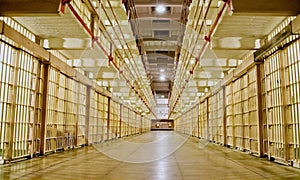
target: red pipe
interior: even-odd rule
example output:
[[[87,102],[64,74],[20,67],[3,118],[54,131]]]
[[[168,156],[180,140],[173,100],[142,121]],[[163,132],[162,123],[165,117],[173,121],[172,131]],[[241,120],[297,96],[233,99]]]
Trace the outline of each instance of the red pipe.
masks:
[[[70,3],[70,0],[68,4],[68,5],[70,9],[74,15],[80,23],[92,38],[92,41],[97,43],[97,44],[99,47],[103,52],[106,56],[109,56],[109,54],[100,43],[98,39],[98,38],[95,37],[93,32],[90,29],[85,23],[83,20],[73,7]]]
[[[114,67],[119,71],[120,71],[120,69],[115,62],[116,61],[111,60],[113,61],[111,61]],[[145,104],[150,111],[155,115],[155,114],[146,102]],[[131,88],[135,91],[134,92],[140,96],[139,92],[132,86]],[[129,83],[129,80],[125,77],[127,76],[123,76],[124,80],[128,83]],[[140,98],[144,101],[142,102],[147,101],[143,99],[145,98]]]
[[[200,61],[200,58],[204,53],[211,40],[211,37],[214,33],[220,20],[223,13],[227,4],[231,2],[228,0],[224,0],[225,3],[223,5],[216,18],[216,19],[213,24],[209,33],[209,35],[204,37],[205,42],[200,51],[197,57],[196,56],[196,61],[191,70],[190,71],[190,72],[194,72],[194,71],[196,67]],[[179,97],[178,95],[175,102],[175,104],[173,106],[171,112],[170,110],[170,115],[174,110],[174,109],[177,104]],[[188,76],[188,82],[190,78],[193,73],[191,73],[190,74],[189,78]],[[180,93],[179,93],[180,95],[183,91],[183,88]],[[184,86],[188,83],[186,82]]]
[[[64,15],[65,11],[65,8],[66,4],[67,4],[72,0],[62,0],[61,3],[60,10]]]
[[[98,46],[103,52],[106,56],[109,56],[109,54],[100,43],[98,40],[98,38],[95,38],[95,41]]]
[[[94,34],[90,29],[85,23],[83,20],[70,3],[72,1],[70,0],[69,1],[65,1],[61,2],[65,4],[62,5],[68,4],[69,7],[72,12],[77,19],[84,28],[92,38],[92,41],[97,43],[97,44],[99,47],[103,52],[109,59],[110,63],[111,61],[112,63],[117,70],[120,71],[120,69],[115,62],[114,60],[113,62],[113,57],[105,50],[101,43],[100,43],[98,38],[95,38]],[[155,115],[155,114],[146,102],[145,104],[150,111]],[[132,89],[136,92],[134,93],[139,94],[137,90],[132,86]],[[127,81],[125,82],[129,82],[129,81],[124,75],[123,78]],[[145,99],[143,98],[142,98],[143,100]]]
[[[200,61],[200,57],[203,55],[207,47],[211,40],[211,37],[215,31],[222,15],[225,9],[227,3],[224,3],[216,18],[216,19],[213,24],[209,33],[209,35],[204,37],[205,43],[202,47],[197,57],[195,58],[198,59],[194,65],[192,69],[193,72],[195,68]]]
[[[89,28],[84,22],[83,20],[73,7],[69,2],[68,5],[70,9],[77,19],[88,33],[91,37],[92,35],[92,39],[94,39],[94,35],[93,33]]]

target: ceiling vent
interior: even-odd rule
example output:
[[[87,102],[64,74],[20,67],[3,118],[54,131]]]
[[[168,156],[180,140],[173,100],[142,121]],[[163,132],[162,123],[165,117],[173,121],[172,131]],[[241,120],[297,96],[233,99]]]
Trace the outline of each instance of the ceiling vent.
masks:
[[[154,37],[156,38],[160,38],[169,37],[170,31],[168,30],[154,30]]]
[[[155,19],[157,20],[153,20],[152,23],[155,24],[170,24],[170,20],[160,19]]]

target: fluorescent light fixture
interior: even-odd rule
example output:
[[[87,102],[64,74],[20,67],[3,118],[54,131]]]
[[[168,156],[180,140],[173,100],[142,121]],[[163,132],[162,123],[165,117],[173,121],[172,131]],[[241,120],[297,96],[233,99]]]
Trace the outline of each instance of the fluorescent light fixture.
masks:
[[[97,4],[97,2],[96,1],[92,1],[92,3],[94,7],[98,7]]]
[[[217,7],[220,7],[222,3],[222,1],[218,1]]]
[[[158,6],[157,4],[156,11],[156,12],[160,13],[164,13],[166,11],[166,7],[163,5],[159,4]]]
[[[212,25],[212,20],[206,20],[205,23],[206,21],[206,25]]]
[[[190,62],[192,63],[190,64],[195,64],[195,58],[192,58]]]
[[[45,48],[49,48],[49,40],[48,39],[44,39],[43,46]]]
[[[160,69],[160,72],[165,72],[165,70],[164,69]]]
[[[225,76],[224,72],[221,73],[221,78],[224,78]]]
[[[166,79],[165,76],[160,76],[160,80],[163,81],[167,80]]]
[[[256,39],[255,42],[255,48],[257,49],[261,47],[260,39]]]

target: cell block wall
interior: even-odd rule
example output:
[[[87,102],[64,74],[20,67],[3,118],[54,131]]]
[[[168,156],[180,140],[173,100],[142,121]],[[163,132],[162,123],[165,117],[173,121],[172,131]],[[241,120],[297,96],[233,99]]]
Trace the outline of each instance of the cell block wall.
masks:
[[[290,42],[284,47],[273,52],[262,62],[255,62],[250,58],[244,60],[243,64],[225,78],[223,82],[203,97],[201,97],[198,106],[199,120],[195,123],[196,112],[192,108],[175,119],[176,130],[190,135],[195,136],[196,128],[198,133],[197,137],[228,146],[247,151],[261,156],[267,155],[269,159],[274,159],[288,163],[293,164],[298,167],[300,163],[299,158],[299,138],[300,116],[298,115],[300,98],[299,91],[299,65],[300,57],[299,44],[300,40],[296,36],[292,36],[286,40]]]
[[[300,41],[298,40],[285,49],[284,52],[286,60],[284,65],[285,75],[285,93],[287,98],[286,103],[287,107],[286,108],[287,113],[286,118],[288,136],[289,150],[290,159],[299,166],[300,160],[300,113],[299,115],[300,109],[300,91],[299,93],[300,85],[300,77],[299,79],[300,73]]]
[[[120,106],[124,104],[117,99],[110,108],[108,101],[110,94],[95,82],[82,74],[83,71],[78,71],[65,64],[69,60],[56,50],[46,50],[40,46],[40,40],[31,32],[9,17],[0,17],[1,28],[0,43],[0,154],[0,162],[8,162],[19,158],[32,157],[38,154],[43,155],[49,152],[57,152],[57,150],[65,150],[77,146],[81,146],[91,143],[97,143],[113,139],[119,134],[125,136],[149,131],[151,126],[149,117],[144,116],[128,107],[123,113]],[[79,14],[88,26],[92,21],[88,9],[84,3],[80,1],[72,1],[71,4]],[[113,129],[110,135],[108,129]],[[112,122],[109,127],[109,120]],[[120,117],[124,115],[124,119]]]
[[[11,159],[26,156],[31,156],[39,150],[40,142],[38,138],[35,134],[39,129],[40,118],[38,109],[40,106],[40,99],[36,97],[41,97],[41,91],[38,85],[40,78],[40,72],[41,66],[36,58],[22,50],[18,50],[6,43],[1,41],[0,44],[0,86],[0,124],[1,122],[0,131],[0,154],[3,159]],[[35,113],[37,109],[38,113]]]

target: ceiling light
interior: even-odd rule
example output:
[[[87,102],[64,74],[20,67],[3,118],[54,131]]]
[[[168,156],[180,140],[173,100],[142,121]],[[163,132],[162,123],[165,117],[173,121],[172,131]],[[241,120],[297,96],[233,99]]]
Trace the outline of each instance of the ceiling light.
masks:
[[[195,58],[191,59],[191,64],[195,64],[195,59],[193,59]]]
[[[160,69],[160,72],[165,72],[165,70],[164,69]]]
[[[98,8],[97,1],[92,1],[93,6],[97,8],[97,6]]]
[[[166,79],[165,76],[160,76],[160,80],[163,81],[167,80]]]
[[[205,23],[206,21],[206,25],[212,25],[212,20],[206,20]]]
[[[160,4],[161,5],[157,5],[156,10],[156,12],[160,13],[164,13],[166,11],[166,7]]]
[[[257,49],[261,47],[260,39],[256,39],[255,42],[255,48]]]
[[[44,39],[43,46],[45,48],[49,48],[49,40],[48,39]]]

